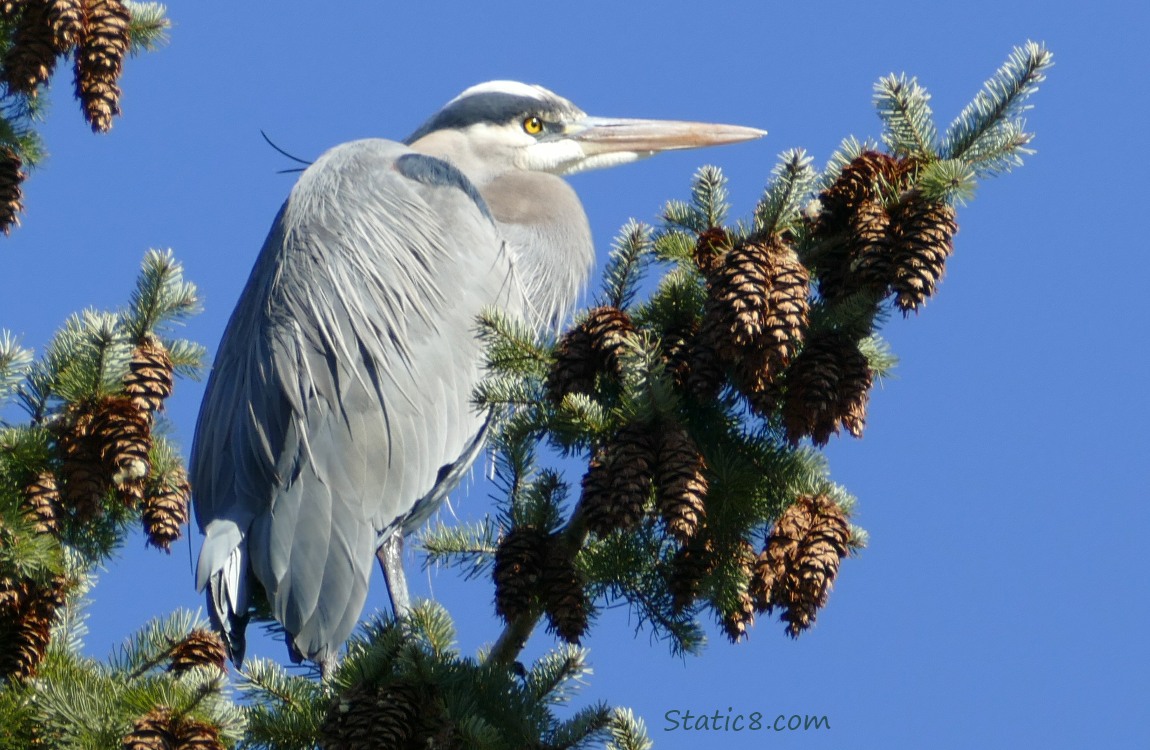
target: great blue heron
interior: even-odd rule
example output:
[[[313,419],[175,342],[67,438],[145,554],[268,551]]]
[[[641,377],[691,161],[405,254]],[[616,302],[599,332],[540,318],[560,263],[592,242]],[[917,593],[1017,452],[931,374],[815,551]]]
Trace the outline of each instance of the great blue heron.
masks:
[[[198,562],[197,587],[206,587],[209,610],[235,662],[241,663],[253,586],[261,587],[295,654],[326,666],[355,627],[365,602],[373,556],[379,558],[397,614],[408,607],[401,542],[443,502],[482,449],[486,420],[469,402],[481,375],[482,350],[475,336],[477,314],[495,305],[539,328],[556,325],[570,311],[594,261],[587,217],[575,192],[559,175],[634,161],[661,151],[744,141],[765,135],[755,128],[685,122],[595,118],[543,87],[498,80],[476,86],[458,95],[403,142],[363,139],[334,147],[304,171],[279,211],[220,343],[198,419],[190,463],[197,523],[206,536]]]

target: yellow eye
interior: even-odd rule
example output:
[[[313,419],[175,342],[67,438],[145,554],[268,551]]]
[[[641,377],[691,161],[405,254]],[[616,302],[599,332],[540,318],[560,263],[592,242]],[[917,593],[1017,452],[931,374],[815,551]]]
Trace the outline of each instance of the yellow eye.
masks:
[[[523,120],[522,126],[526,133],[533,135],[536,135],[542,132],[544,127],[541,119],[536,116],[529,116]]]

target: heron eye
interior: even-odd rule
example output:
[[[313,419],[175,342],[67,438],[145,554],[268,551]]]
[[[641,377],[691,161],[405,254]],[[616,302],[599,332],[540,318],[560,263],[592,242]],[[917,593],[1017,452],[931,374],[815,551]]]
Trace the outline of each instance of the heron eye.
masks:
[[[522,126],[525,132],[532,135],[536,135],[542,132],[544,127],[541,119],[536,116],[529,116],[523,120]]]

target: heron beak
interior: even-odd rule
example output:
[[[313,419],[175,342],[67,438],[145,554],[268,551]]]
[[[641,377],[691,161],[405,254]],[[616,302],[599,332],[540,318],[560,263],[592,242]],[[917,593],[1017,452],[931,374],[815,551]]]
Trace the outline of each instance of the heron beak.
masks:
[[[766,131],[750,127],[685,121],[607,118],[587,116],[569,125],[561,137],[578,145],[581,151],[581,157],[563,164],[560,171],[564,174],[611,166],[634,161],[665,151],[738,143],[760,138],[766,135]]]
[[[768,132],[755,128],[732,125],[670,120],[622,119],[585,117],[571,127],[568,136],[582,145],[588,155],[603,153],[628,152],[648,155],[668,150],[687,149],[744,142],[765,136]]]

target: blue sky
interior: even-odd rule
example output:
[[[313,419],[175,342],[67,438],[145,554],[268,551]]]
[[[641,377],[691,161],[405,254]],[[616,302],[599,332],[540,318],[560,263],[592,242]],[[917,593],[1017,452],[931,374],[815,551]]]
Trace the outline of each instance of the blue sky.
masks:
[[[213,350],[276,210],[295,179],[275,172],[290,165],[260,140],[261,128],[287,150],[309,159],[341,141],[370,136],[401,138],[466,85],[498,77],[541,83],[595,114],[725,121],[768,129],[763,141],[704,152],[688,152],[571,179],[585,202],[602,259],[617,228],[630,217],[652,221],[667,198],[684,197],[695,168],[713,162],[728,174],[735,214],[750,212],[779,151],[803,145],[823,164],[843,135],[878,135],[870,87],[884,73],[907,71],[929,88],[940,125],[949,122],[1017,43],[1043,40],[1057,59],[1028,119],[1038,151],[1020,171],[983,184],[972,204],[960,211],[957,247],[938,295],[916,319],[893,319],[884,332],[903,361],[894,377],[873,394],[866,438],[831,442],[833,475],[861,498],[856,520],[871,533],[871,548],[845,564],[818,626],[795,642],[774,622],[760,621],[748,642],[732,647],[716,633],[703,656],[675,660],[618,612],[606,613],[589,639],[594,672],[582,697],[631,706],[646,719],[657,748],[793,748],[1150,747],[1148,596],[1143,574],[1147,508],[1147,235],[1135,226],[1144,212],[1148,10],[1135,3],[968,2],[963,4],[714,2],[610,3],[339,3],[322,12],[314,2],[173,3],[171,45],[127,65],[123,116],[108,137],[92,137],[70,98],[69,74],[60,75],[43,131],[51,157],[27,184],[25,225],[2,243],[0,323],[39,350],[70,311],[123,304],[147,247],[172,247],[204,294],[205,310],[185,330]],[[201,603],[192,589],[191,548],[182,541],[169,557],[145,548],[136,536],[94,590],[89,651],[102,656],[153,615]],[[442,599],[460,623],[462,645],[469,652],[497,635],[488,585],[445,573],[412,575],[415,591]],[[727,712],[827,716],[829,730],[690,733],[667,731],[666,711]],[[203,384],[182,381],[168,407],[175,436],[187,448]],[[478,473],[469,490],[452,497],[461,516],[483,512],[491,492]],[[282,659],[279,643],[254,650]],[[368,607],[384,605],[377,580]]]

